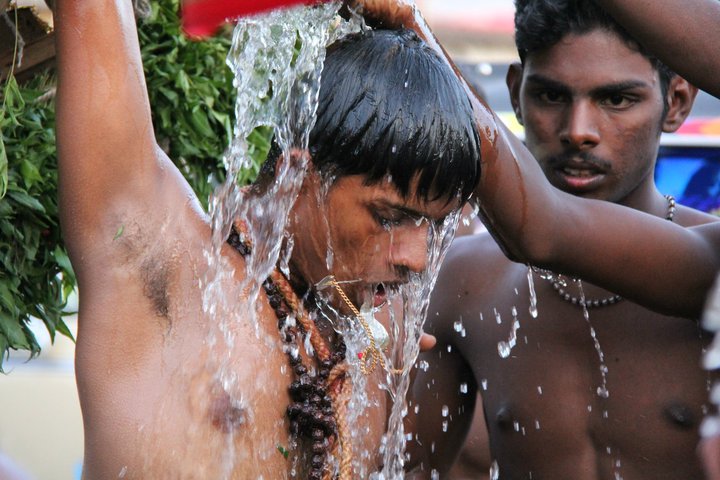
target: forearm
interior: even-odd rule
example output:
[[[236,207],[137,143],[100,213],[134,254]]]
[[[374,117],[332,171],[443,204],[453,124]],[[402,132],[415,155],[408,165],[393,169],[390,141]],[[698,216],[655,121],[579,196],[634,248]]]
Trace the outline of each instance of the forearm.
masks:
[[[121,183],[152,155],[154,143],[150,112],[132,8],[130,1],[96,0],[59,0],[55,8],[56,38],[58,65],[57,129],[58,152],[62,179],[69,190],[98,188],[98,193]]]
[[[616,20],[652,54],[657,57],[672,69],[698,87],[720,98],[720,84],[717,80],[720,76],[720,58],[717,54],[720,49],[720,35],[717,30],[720,23],[720,3],[716,0],[597,0]]]

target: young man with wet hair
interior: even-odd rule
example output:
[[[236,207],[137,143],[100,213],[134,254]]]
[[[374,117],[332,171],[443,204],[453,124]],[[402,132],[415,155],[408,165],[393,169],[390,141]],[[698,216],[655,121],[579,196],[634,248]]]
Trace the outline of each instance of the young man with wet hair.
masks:
[[[288,263],[289,279],[275,269],[259,293],[256,316],[244,311],[225,323],[223,334],[237,339],[231,347],[211,339],[221,319],[205,312],[199,282],[211,272],[205,257],[211,241],[210,221],[187,183],[155,141],[130,1],[58,0],[55,11],[59,77],[57,115],[61,216],[65,239],[79,281],[80,303],[76,372],[85,430],[84,478],[289,478],[321,478],[329,472],[329,455],[334,455],[345,478],[355,478],[378,468],[376,458],[386,419],[386,396],[378,387],[382,368],[367,374],[367,408],[356,421],[362,434],[349,436],[341,430],[348,371],[343,339],[323,317],[302,307],[302,300],[317,282],[333,274],[356,307],[368,299],[378,308],[385,300],[384,285],[399,285],[426,268],[428,229],[459,208],[476,184],[479,173],[479,145],[471,103],[450,67],[413,32],[372,31],[341,40],[329,50],[323,75],[317,124],[311,135],[310,162],[298,199],[291,210],[286,235],[295,242]],[[221,291],[234,292],[246,277],[244,255],[253,255],[239,224],[220,256],[234,273],[221,279]],[[297,352],[306,335],[310,337],[318,361]],[[233,380],[215,376],[220,363],[226,366]],[[328,246],[333,248],[333,266],[328,266]],[[292,448],[293,435],[302,437],[298,448]],[[332,303],[332,309],[348,310],[347,305]]]
[[[696,452],[699,425],[708,407],[709,376],[698,363],[709,338],[697,322],[718,265],[719,219],[679,205],[656,189],[653,174],[661,133],[676,131],[689,113],[696,89],[663,66],[595,3],[558,0],[517,0],[516,41],[522,62],[511,66],[507,79],[515,114],[525,127],[527,147],[538,161],[534,166],[518,143],[500,131],[496,157],[483,154],[483,173],[476,197],[492,234],[457,239],[447,256],[428,313],[428,331],[439,339],[435,351],[424,355],[429,367],[418,371],[410,413],[413,430],[409,468],[417,478],[445,477],[472,425],[473,449],[466,449],[448,478],[480,478],[492,467],[499,478],[648,479],[703,478]]]

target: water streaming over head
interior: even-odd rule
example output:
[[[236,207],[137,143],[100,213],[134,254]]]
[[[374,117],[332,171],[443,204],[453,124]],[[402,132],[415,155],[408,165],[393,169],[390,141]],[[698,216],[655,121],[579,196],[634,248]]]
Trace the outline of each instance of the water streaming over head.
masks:
[[[292,347],[280,345],[277,333],[261,331],[258,313],[263,302],[258,301],[262,284],[276,265],[287,274],[289,257],[293,247],[293,238],[286,236],[288,217],[303,181],[308,160],[304,153],[308,147],[310,131],[314,125],[326,46],[342,35],[360,29],[360,23],[340,21],[336,15],[340,4],[336,2],[316,6],[274,11],[268,14],[240,20],[235,29],[227,63],[234,73],[234,86],[237,91],[235,111],[237,120],[232,141],[224,158],[227,178],[210,199],[212,243],[205,253],[208,268],[200,283],[203,293],[203,307],[210,324],[203,355],[205,363],[202,372],[193,374],[200,391],[210,384],[236,409],[244,413],[244,423],[253,424],[255,405],[241,394],[246,386],[260,393],[268,390],[263,379],[258,377],[254,385],[240,385],[238,354],[244,347],[249,331],[283,362],[279,372],[284,375],[288,372],[283,351]],[[249,135],[260,126],[272,128],[274,141],[281,152],[273,180],[251,188],[240,188],[237,181],[241,172],[251,166]],[[261,464],[290,444],[290,439],[278,439],[270,435],[257,435],[251,440],[252,448],[236,449],[234,429],[225,433],[225,447],[217,456],[222,478],[230,477],[235,469],[246,462]],[[246,267],[241,283],[227,258],[220,254],[235,221],[243,225],[241,238],[251,249],[251,254],[245,257]],[[188,435],[202,436],[202,426],[190,425]],[[282,426],[284,419],[275,420],[276,426]]]
[[[407,439],[404,431],[403,420],[407,413],[406,394],[410,384],[410,370],[415,363],[420,351],[419,341],[422,334],[431,292],[436,282],[440,266],[451,243],[460,218],[460,211],[457,210],[446,217],[442,225],[437,225],[433,222],[429,222],[428,249],[427,267],[421,274],[413,274],[411,280],[400,288],[400,296],[402,300],[402,318],[398,319],[391,318],[391,347],[386,358],[389,369],[385,377],[385,387],[392,401],[391,409],[386,433],[383,438],[381,451],[383,458],[383,471],[372,474],[369,478],[373,480],[401,479],[404,475],[405,449]]]
[[[201,281],[205,311],[216,323],[207,340],[208,349],[206,370],[230,397],[230,402],[244,408],[250,419],[253,413],[251,404],[233,396],[238,389],[237,365],[233,361],[232,351],[242,347],[243,339],[237,333],[237,320],[255,326],[255,336],[281,355],[276,336],[262,335],[257,322],[261,285],[275,267],[287,274],[294,240],[285,233],[289,214],[302,183],[308,158],[301,153],[307,149],[309,133],[313,126],[325,47],[341,34],[362,28],[358,23],[348,25],[336,19],[337,3],[320,6],[273,12],[265,16],[241,20],[235,30],[228,63],[235,73],[235,86],[238,92],[235,135],[225,158],[228,179],[215,193],[210,203],[212,219],[212,247],[206,253],[210,273]],[[355,317],[343,315],[333,309],[322,291],[317,292],[318,314],[327,316],[346,342],[352,393],[348,405],[348,423],[359,448],[353,445],[355,475],[361,478],[402,479],[406,438],[402,421],[407,412],[405,397],[410,383],[410,369],[419,355],[419,341],[432,289],[441,263],[459,221],[458,211],[448,216],[440,227],[428,221],[428,267],[390,295],[389,302],[402,308],[402,318],[395,318],[393,308],[390,315],[390,349],[383,358],[387,368],[382,386],[392,400],[387,431],[382,440],[381,451],[363,441],[362,418],[371,406],[366,394],[369,377],[361,371],[359,356],[367,347],[368,336]],[[238,188],[235,178],[250,162],[248,137],[258,125],[272,127],[275,141],[282,152],[282,161],[278,162],[274,181],[262,188]],[[243,225],[242,241],[251,246],[242,283],[228,291],[235,274],[220,254],[233,224],[239,219]],[[235,452],[231,431],[227,436],[226,448],[218,457],[226,477],[242,461],[252,458],[259,462],[286,449],[272,439],[258,444],[257,452]],[[360,310],[376,337],[381,337],[372,307],[366,305]],[[379,452],[383,457],[383,469],[380,473],[367,470]],[[326,260],[328,270],[333,271],[334,253],[328,237]],[[319,195],[318,206],[322,205],[332,179],[328,179]],[[299,475],[303,468],[294,458],[289,476]],[[300,348],[312,355],[313,348],[309,341],[300,343]],[[333,459],[329,468],[337,468],[338,459]],[[250,387],[263,388],[258,378],[258,384]],[[288,371],[284,364],[280,372]]]
[[[247,241],[252,245],[253,253],[248,259],[247,291],[257,293],[259,285],[277,264],[289,213],[303,180],[308,158],[304,153],[308,148],[309,135],[314,123],[326,46],[340,35],[352,30],[344,23],[335,21],[339,3],[328,3],[321,6],[279,10],[263,16],[241,19],[235,28],[228,64],[235,74],[234,85],[237,91],[235,112],[237,120],[233,140],[224,159],[227,175],[225,183],[215,192],[210,202],[213,232],[211,258],[218,258],[219,249],[224,245],[233,222],[241,218],[247,225]],[[237,188],[236,178],[241,171],[252,166],[247,138],[259,126],[272,126],[275,141],[282,153],[282,160],[277,163],[274,180],[264,191]],[[210,303],[223,300],[211,297]]]

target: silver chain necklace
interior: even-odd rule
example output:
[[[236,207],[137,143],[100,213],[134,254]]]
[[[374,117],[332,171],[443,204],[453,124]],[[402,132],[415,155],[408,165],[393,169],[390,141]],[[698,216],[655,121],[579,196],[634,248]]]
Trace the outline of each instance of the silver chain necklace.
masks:
[[[600,299],[594,299],[580,298],[572,295],[566,291],[567,283],[560,274],[556,274],[550,271],[540,269],[541,277],[545,279],[551,283],[553,288],[562,299],[574,305],[583,306],[587,308],[597,308],[615,304],[624,299],[619,295],[614,295]],[[670,195],[665,195],[668,205],[667,211],[665,219],[672,222],[676,209],[676,204],[674,196]]]

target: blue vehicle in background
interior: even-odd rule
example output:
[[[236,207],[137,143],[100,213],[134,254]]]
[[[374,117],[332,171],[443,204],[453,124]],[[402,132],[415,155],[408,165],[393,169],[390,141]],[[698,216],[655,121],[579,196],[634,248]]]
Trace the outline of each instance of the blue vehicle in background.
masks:
[[[689,145],[663,145],[660,151],[655,174],[656,182],[660,191],[675,196],[680,204],[720,216],[720,142],[714,146]]]

